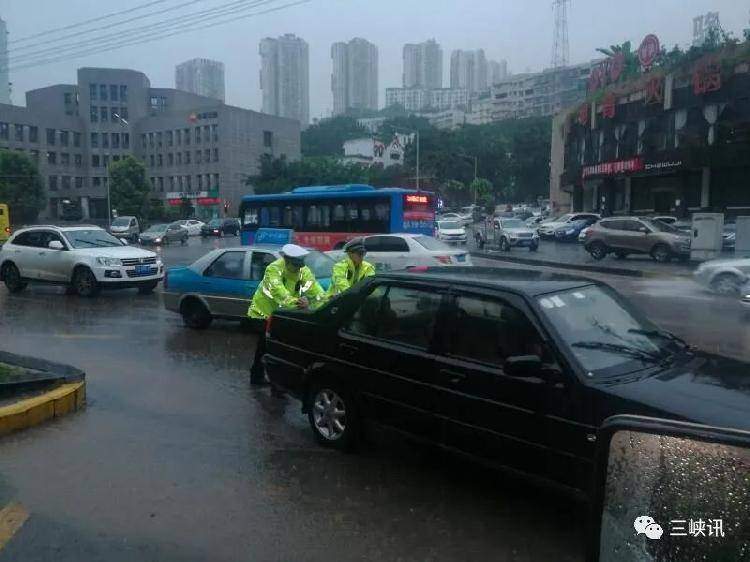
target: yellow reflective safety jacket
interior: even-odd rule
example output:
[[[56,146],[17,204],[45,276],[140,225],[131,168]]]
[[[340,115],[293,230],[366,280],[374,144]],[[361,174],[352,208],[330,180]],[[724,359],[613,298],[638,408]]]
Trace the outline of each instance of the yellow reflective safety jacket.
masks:
[[[360,281],[375,274],[375,267],[370,263],[363,260],[357,269],[349,256],[345,256],[342,260],[336,263],[333,268],[331,281],[328,293],[330,297],[343,293]]]
[[[326,293],[317,281],[309,267],[303,266],[296,275],[288,272],[283,257],[268,265],[263,278],[254,294],[247,313],[248,317],[258,319],[266,319],[276,310],[280,308],[295,308],[300,297],[305,297],[309,300],[311,309],[320,306],[326,299]]]

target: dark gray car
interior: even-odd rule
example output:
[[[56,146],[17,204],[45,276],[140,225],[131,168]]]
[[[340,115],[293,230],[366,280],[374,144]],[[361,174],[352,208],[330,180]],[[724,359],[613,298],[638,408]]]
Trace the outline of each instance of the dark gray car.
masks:
[[[139,236],[139,243],[142,245],[166,245],[172,243],[178,242],[182,244],[187,244],[189,233],[187,229],[176,223],[171,224],[157,224],[150,227]]]

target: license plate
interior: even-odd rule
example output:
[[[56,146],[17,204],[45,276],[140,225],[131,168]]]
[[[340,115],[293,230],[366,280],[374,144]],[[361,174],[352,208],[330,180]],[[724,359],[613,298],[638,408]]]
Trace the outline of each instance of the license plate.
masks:
[[[466,255],[457,255],[456,258],[458,262],[465,262]]]
[[[149,275],[151,271],[151,267],[147,265],[139,265],[135,266],[135,273],[138,275]]]

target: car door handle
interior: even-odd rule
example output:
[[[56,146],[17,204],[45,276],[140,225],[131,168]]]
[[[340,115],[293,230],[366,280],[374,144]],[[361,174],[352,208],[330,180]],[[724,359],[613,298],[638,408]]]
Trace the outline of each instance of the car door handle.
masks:
[[[341,345],[340,343],[339,349],[344,353],[349,356],[353,356],[359,352],[359,348],[353,345],[349,344],[342,343]]]
[[[467,376],[466,374],[461,372],[455,371],[448,369],[441,369],[440,374],[445,376],[450,384],[455,385],[459,384],[465,380],[466,380]]]

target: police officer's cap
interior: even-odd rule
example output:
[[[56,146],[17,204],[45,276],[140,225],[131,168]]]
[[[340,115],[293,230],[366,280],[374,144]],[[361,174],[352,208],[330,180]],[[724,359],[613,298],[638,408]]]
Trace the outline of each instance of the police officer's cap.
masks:
[[[364,240],[361,236],[353,239],[346,243],[343,249],[347,253],[351,252],[358,253],[364,255],[366,251]]]
[[[293,244],[286,244],[282,247],[280,252],[282,256],[290,258],[297,260],[301,260],[309,254],[308,250],[300,246]]]

